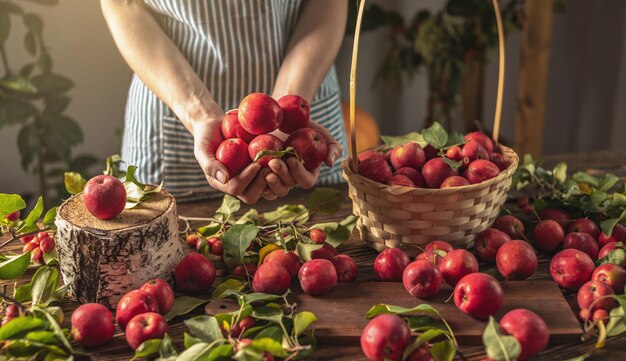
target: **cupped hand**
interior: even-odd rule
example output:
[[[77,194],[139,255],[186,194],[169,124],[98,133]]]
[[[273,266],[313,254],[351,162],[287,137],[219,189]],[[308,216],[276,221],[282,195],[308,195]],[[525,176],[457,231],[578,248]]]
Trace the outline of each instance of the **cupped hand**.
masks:
[[[271,171],[266,168],[262,170],[260,165],[255,163],[249,165],[238,175],[231,177],[223,164],[215,158],[215,152],[217,148],[222,140],[220,131],[221,125],[221,119],[219,120],[210,120],[194,125],[194,154],[205,175],[210,186],[219,191],[235,196],[247,204],[251,204],[256,203],[263,194],[267,187],[265,178]]]

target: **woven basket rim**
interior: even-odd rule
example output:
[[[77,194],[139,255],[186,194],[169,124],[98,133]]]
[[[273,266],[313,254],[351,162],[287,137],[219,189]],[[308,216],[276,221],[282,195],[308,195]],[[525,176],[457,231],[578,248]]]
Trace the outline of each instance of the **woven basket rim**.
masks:
[[[470,192],[488,187],[495,183],[507,178],[511,177],[517,168],[519,163],[519,157],[516,152],[512,149],[503,145],[499,145],[502,149],[503,156],[513,161],[505,171],[502,171],[495,177],[479,183],[459,187],[439,188],[416,188],[397,185],[391,186],[377,182],[365,177],[360,174],[356,173],[351,169],[350,164],[351,158],[348,156],[343,160],[342,165],[344,176],[350,183],[354,184],[356,179],[359,183],[364,183],[372,187],[375,187],[381,190],[396,194],[421,195],[433,194],[442,195],[447,195],[458,192]]]

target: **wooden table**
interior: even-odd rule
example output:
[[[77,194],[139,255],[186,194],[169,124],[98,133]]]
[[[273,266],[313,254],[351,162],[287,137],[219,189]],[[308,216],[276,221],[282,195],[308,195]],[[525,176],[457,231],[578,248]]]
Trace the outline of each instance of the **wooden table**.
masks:
[[[594,340],[572,344],[551,345],[535,359],[539,360],[566,360],[592,351],[591,360],[622,360],[626,351],[626,335],[607,339],[604,349],[594,350]],[[589,170],[601,172],[612,172],[622,177],[626,177],[626,159],[617,157],[609,152],[582,153],[553,156],[546,159],[546,164],[553,164],[558,161],[567,161],[570,173],[577,170]],[[373,250],[363,245],[355,232],[352,238],[339,248],[340,253],[346,253],[355,259],[358,264],[358,281],[375,280],[373,269],[373,261],[377,253]],[[104,346],[87,350],[78,347],[76,349],[88,355],[77,359],[106,360],[129,360],[133,353],[126,343],[124,335],[118,330],[113,340]],[[337,346],[327,345],[320,345],[314,355],[313,360],[366,360],[358,344]],[[201,217],[211,216],[220,203],[220,199],[215,200],[178,204],[179,215]],[[308,192],[295,191],[286,198],[271,202],[261,202],[253,207],[261,211],[273,209],[283,204],[305,203]],[[179,316],[170,323],[170,334],[173,338],[178,349],[182,350],[182,334],[187,330],[182,322],[184,318]],[[352,211],[350,200],[346,199],[339,213],[329,216],[314,216],[311,221],[315,223],[342,219]],[[479,360],[485,356],[483,346],[467,346],[461,345],[460,350],[468,360]],[[550,279],[548,271],[549,259],[543,255],[539,261],[539,267],[532,279]],[[67,299],[60,304],[65,311],[64,327],[69,327],[69,317],[78,304]],[[566,292],[565,295],[574,311],[578,312],[574,293]],[[21,284],[31,279],[34,270],[30,270],[17,281]],[[20,244],[12,244],[5,251],[19,252],[21,248]],[[11,290],[13,282],[0,282],[0,285],[7,285]],[[337,187],[347,195],[347,187],[344,185]],[[204,308],[200,307],[194,314],[202,314]],[[243,212],[250,207],[244,206]],[[481,270],[485,269],[481,264]]]

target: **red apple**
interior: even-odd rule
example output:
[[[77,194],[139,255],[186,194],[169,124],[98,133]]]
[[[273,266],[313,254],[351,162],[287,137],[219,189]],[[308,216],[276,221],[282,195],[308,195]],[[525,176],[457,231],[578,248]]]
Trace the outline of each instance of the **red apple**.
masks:
[[[164,318],[160,314],[152,312],[140,314],[131,319],[125,331],[126,335],[126,339],[130,347],[134,350],[138,348],[143,343],[148,340],[155,339],[162,339],[168,331],[168,325]]]
[[[337,282],[337,275],[335,267],[329,260],[323,259],[314,259],[304,263],[298,273],[298,276],[302,290],[308,294],[314,296],[325,294],[334,288]]]
[[[310,105],[305,99],[297,95],[285,95],[278,100],[278,103],[282,109],[283,119],[278,128],[284,133],[289,134],[297,130],[307,126],[310,116]]]
[[[543,350],[548,344],[550,335],[548,327],[545,321],[538,314],[526,309],[515,309],[510,311],[502,317],[499,324],[505,334],[511,335],[520,342],[521,349],[521,353],[518,359],[523,360],[529,359]]]
[[[621,242],[626,243],[626,226],[625,226],[621,224],[616,224],[613,229],[612,234],[615,238],[617,242]]]
[[[550,272],[554,281],[561,287],[574,291],[576,291],[586,282],[590,280],[594,269],[594,264],[592,259],[584,252],[574,249],[568,249],[561,251],[554,256],[550,264]]]
[[[592,236],[594,240],[598,238],[600,234],[600,230],[596,224],[591,220],[587,218],[581,218],[575,220],[568,225],[567,230],[568,233],[579,232],[586,233]]]
[[[390,314],[383,314],[377,316],[368,323],[361,335],[360,341],[361,347],[364,353],[369,360],[374,361],[390,360],[395,361],[401,360],[404,349],[408,346],[411,341],[411,332],[406,322],[398,316]]]
[[[415,261],[422,260],[426,260],[432,263],[437,267],[440,265],[443,258],[442,256],[434,251],[426,251],[421,253],[416,256]]]
[[[241,125],[247,132],[255,135],[259,135],[272,132],[280,127],[283,119],[283,112],[279,104],[271,96],[261,93],[252,93],[245,97],[241,102],[238,109],[238,118]]]
[[[437,250],[440,250],[446,253],[450,252],[454,250],[454,247],[449,243],[444,241],[436,240],[428,243],[424,249],[425,252]]]
[[[425,182],[421,174],[415,169],[407,167],[402,167],[404,168],[397,169],[393,175],[402,175],[407,177],[413,182],[414,186],[421,188],[425,187]]]
[[[446,151],[446,157],[452,160],[457,161],[461,161],[463,157],[462,150],[458,145],[455,145],[451,147]]]
[[[439,150],[433,147],[432,145],[428,144],[424,149],[425,157],[426,161],[427,161],[438,156]]]
[[[411,261],[404,251],[398,248],[388,248],[383,251],[375,258],[374,265],[374,270],[378,280],[383,281],[401,281],[404,270]]]
[[[464,140],[469,143],[471,141],[475,141],[482,145],[488,152],[493,152],[495,149],[494,144],[492,140],[489,136],[484,133],[480,131],[476,131],[467,134],[464,136]]]
[[[496,165],[490,161],[485,159],[478,159],[471,162],[468,167],[464,174],[464,175],[468,180],[471,184],[477,184],[496,177],[500,173],[500,169]]]
[[[391,168],[385,159],[378,157],[370,157],[362,162],[359,166],[359,174],[367,178],[380,183],[386,184],[387,180],[388,180],[393,176]]]
[[[309,237],[313,242],[317,244],[321,244],[325,243],[327,236],[325,232],[323,230],[319,229],[311,229],[309,233]]]
[[[535,239],[535,243],[538,248],[543,251],[548,252],[556,250],[561,244],[565,236],[563,229],[560,224],[553,220],[545,220],[538,223],[533,231]]]
[[[462,147],[461,154],[462,157],[467,157],[471,162],[478,159],[485,159],[489,160],[489,153],[480,143],[473,141],[469,141]]]
[[[255,160],[258,153],[264,151],[279,151],[283,149],[283,144],[281,140],[275,136],[270,134],[264,134],[256,136],[249,144],[248,147],[248,152],[250,159]],[[269,155],[265,155],[257,160],[256,162],[263,166],[267,166],[270,160],[276,158]]]
[[[48,253],[52,251],[55,247],[55,242],[53,238],[49,237],[40,241],[39,247],[43,253]]]
[[[75,341],[87,347],[91,347],[101,345],[109,341],[114,336],[115,328],[112,313],[105,306],[95,303],[88,303],[80,306],[71,314],[71,334]]]
[[[386,181],[387,185],[392,186],[399,186],[415,188],[415,184],[406,176],[402,175],[394,175]]]
[[[493,277],[487,274],[475,272],[467,275],[458,282],[454,289],[454,301],[456,306],[463,312],[473,317],[480,319],[485,319],[496,314],[502,306],[504,299],[503,291],[498,281]]]
[[[606,310],[602,309],[598,309],[593,312],[592,319],[594,322],[598,322],[601,320],[605,322],[606,323],[609,318],[609,314]]]
[[[257,268],[257,266],[253,264],[249,264],[241,265],[242,264],[238,265],[232,270],[232,274],[240,277],[245,278],[249,275],[250,276],[254,276],[256,272]]]
[[[324,243],[322,247],[319,249],[315,250],[311,252],[311,259],[325,259],[329,260],[333,258],[333,257],[337,255],[337,252],[335,248],[329,244],[328,243]]]
[[[502,231],[508,235],[512,239],[524,239],[525,228],[523,222],[518,218],[512,215],[504,215],[496,220],[493,227]]]
[[[430,298],[434,296],[439,292],[442,281],[442,274],[432,262],[425,260],[418,260],[408,265],[404,270],[402,279],[404,287],[409,293],[418,298]]]
[[[478,272],[478,263],[474,255],[464,249],[457,249],[447,253],[443,258],[439,267],[444,281],[449,285],[454,286],[461,279],[465,276],[472,273]]]
[[[470,185],[470,182],[465,178],[461,176],[452,176],[447,178],[441,183],[440,188],[445,188],[458,187]]]
[[[357,270],[358,268],[356,262],[350,256],[343,254],[339,254],[330,260],[335,267],[337,275],[338,282],[354,282],[357,277]]]
[[[240,174],[252,161],[249,155],[248,146],[242,139],[236,138],[231,138],[223,141],[219,146],[215,154],[216,159],[224,165],[228,171],[228,178],[233,178]]]
[[[510,164],[507,160],[506,160],[502,154],[493,152],[489,154],[489,160],[498,166],[498,168],[502,171],[507,170]]]
[[[426,162],[422,168],[422,175],[426,183],[429,188],[439,188],[441,184],[445,179],[449,177],[458,175],[457,171],[452,169],[449,165],[445,163],[441,157],[437,157],[430,160]]]
[[[289,272],[291,279],[296,277],[301,266],[300,258],[294,252],[290,251],[286,251],[283,249],[278,249],[271,252],[263,259],[263,263],[277,262],[285,268]]]
[[[173,306],[175,297],[174,293],[172,288],[167,281],[161,278],[156,278],[148,281],[141,286],[140,289],[145,291],[152,295],[155,299],[159,307],[159,311],[161,314],[165,314],[169,312]]]
[[[254,292],[266,293],[278,295],[284,294],[288,290],[291,280],[290,272],[279,262],[264,262],[264,263],[259,266],[255,274],[252,284],[252,288]]]
[[[393,148],[390,155],[390,159],[391,163],[395,169],[399,169],[404,167],[408,167],[416,169],[420,169],[424,165],[425,161],[425,155],[423,150],[420,145],[414,142],[410,142],[403,145],[400,145]]]
[[[600,248],[609,243],[614,242],[618,242],[613,232],[610,237],[605,234],[607,233],[601,232],[600,236],[599,236],[597,241],[598,245]]]
[[[124,331],[128,323],[134,316],[144,313],[151,312],[159,312],[158,304],[153,295],[143,290],[132,290],[123,296],[117,304],[116,313],[116,320],[121,329]]]
[[[6,219],[11,222],[13,222],[19,219],[20,215],[20,211],[18,210],[17,210],[5,216],[5,220]]]
[[[612,264],[604,264],[597,267],[594,271],[592,275],[592,280],[597,280],[605,283],[611,287],[615,292],[617,294],[623,294],[625,290],[626,282],[626,270],[622,267],[618,265]]]
[[[489,228],[477,234],[474,243],[476,253],[481,260],[488,262],[494,262],[496,259],[496,254],[502,245],[511,240],[511,239],[506,233],[494,228]]]
[[[503,244],[497,252],[496,259],[496,263],[499,273],[507,280],[522,280],[531,276],[536,270],[538,261],[534,249],[527,242],[520,240],[513,240]]]
[[[559,208],[546,208],[538,212],[542,220],[553,220],[559,223],[564,230],[572,220],[571,214],[567,211],[563,209]]]
[[[285,147],[293,147],[296,153],[302,158],[304,166],[307,170],[313,170],[319,167],[326,157],[328,148],[327,141],[320,133],[313,129],[309,128],[303,128],[297,130],[289,135],[284,144]]]
[[[114,218],[122,212],[126,204],[126,191],[121,181],[113,176],[105,175],[99,175],[90,179],[86,184],[83,191],[83,200],[86,208],[92,215],[100,219],[106,220]]]
[[[582,287],[578,290],[577,299],[578,304],[581,309],[588,309],[592,312],[598,309],[603,309],[609,311],[615,307],[616,303],[615,299],[607,296],[614,295],[614,290],[607,284],[597,280],[591,280],[580,286]]]
[[[361,151],[357,156],[359,163],[371,157],[380,157],[384,159],[386,159],[385,158],[384,154],[383,154],[378,151],[374,149],[369,149],[367,150]]]
[[[200,254],[194,252],[186,255],[176,267],[174,273],[177,288],[184,293],[195,294],[206,292],[210,289],[216,278],[216,269],[213,263]]]
[[[577,232],[567,233],[563,242],[563,249],[569,249],[571,248],[580,250],[588,254],[593,260],[597,259],[598,251],[599,251],[597,243],[593,237],[587,233]]]
[[[222,122],[221,129],[222,135],[224,139],[239,138],[243,140],[244,142],[249,143],[254,139],[255,135],[248,132],[240,125],[238,118],[238,112],[236,109],[227,112]]]
[[[598,259],[601,259],[605,257],[610,254],[614,250],[622,248],[622,246],[618,246],[618,242],[610,242],[601,248],[598,254]],[[622,264],[619,264],[624,267],[626,265]]]

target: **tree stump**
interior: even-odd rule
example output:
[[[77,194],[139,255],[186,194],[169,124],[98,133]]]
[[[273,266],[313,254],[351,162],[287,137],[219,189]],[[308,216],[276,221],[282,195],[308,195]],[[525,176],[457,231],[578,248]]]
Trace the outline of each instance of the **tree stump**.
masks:
[[[77,194],[66,201],[59,207],[55,223],[57,227],[57,250],[62,276],[69,289],[69,293],[81,303],[96,302],[104,305],[109,308],[115,308],[118,300],[128,291],[138,288],[146,281],[152,278],[161,277],[171,281],[174,269],[184,255],[178,232],[177,216],[175,199],[168,192],[160,192],[135,208],[125,210],[112,220],[101,220],[91,215],[84,206],[82,194]]]

